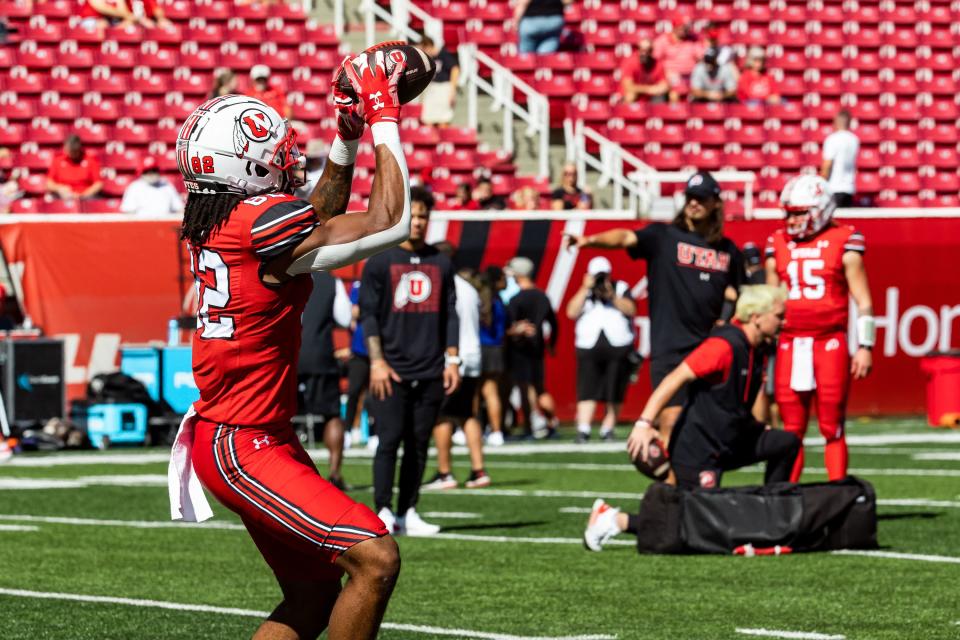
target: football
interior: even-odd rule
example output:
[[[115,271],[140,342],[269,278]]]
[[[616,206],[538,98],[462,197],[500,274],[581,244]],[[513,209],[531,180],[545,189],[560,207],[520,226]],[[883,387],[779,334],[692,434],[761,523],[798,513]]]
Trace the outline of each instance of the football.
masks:
[[[665,480],[670,470],[670,465],[669,456],[666,448],[660,439],[656,438],[649,444],[648,457],[646,461],[638,457],[634,462],[635,468],[649,478],[660,481]]]
[[[402,41],[389,41],[377,44],[367,49],[359,55],[366,55],[371,63],[373,54],[378,51],[383,50],[385,54],[386,68],[388,75],[392,72],[397,59],[405,59],[407,66],[398,84],[398,93],[401,104],[406,104],[421,94],[432,80],[436,72],[436,66],[432,58],[418,48]],[[357,97],[345,72],[341,71],[337,78],[337,83],[341,91],[352,98]]]

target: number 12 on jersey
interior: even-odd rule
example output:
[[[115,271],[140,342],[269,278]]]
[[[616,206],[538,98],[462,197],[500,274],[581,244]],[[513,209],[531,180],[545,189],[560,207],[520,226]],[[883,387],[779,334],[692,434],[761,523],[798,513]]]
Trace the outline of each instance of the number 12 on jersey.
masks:
[[[825,265],[824,259],[808,259],[806,260],[792,260],[787,265],[787,272],[789,280],[789,290],[788,295],[790,300],[797,300],[801,299],[814,300],[823,299],[825,292],[825,281],[823,277],[814,273],[823,269]]]
[[[196,252],[191,251],[191,270],[194,275],[198,302],[198,329],[202,329],[200,337],[204,339],[232,339],[235,330],[233,317],[221,315],[219,311],[225,309],[230,300],[229,275],[228,267],[217,252],[207,249],[202,249]],[[213,285],[200,277],[200,273],[212,272]]]

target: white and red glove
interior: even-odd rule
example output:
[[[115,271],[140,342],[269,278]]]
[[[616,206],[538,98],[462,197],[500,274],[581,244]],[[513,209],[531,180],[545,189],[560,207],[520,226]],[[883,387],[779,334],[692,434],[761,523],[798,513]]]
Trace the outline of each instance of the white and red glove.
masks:
[[[387,76],[384,51],[380,50],[374,52],[372,56],[365,54],[360,54],[345,65],[346,74],[358,96],[360,112],[367,124],[372,125],[381,121],[399,123],[400,102],[398,95],[398,82],[406,67],[406,60],[395,61],[393,72]],[[372,66],[367,62],[373,60]]]
[[[354,99],[342,92],[337,81],[340,71],[349,66],[349,55],[343,59],[339,66],[334,72],[331,84],[333,95],[333,100],[337,115],[337,134],[341,140],[346,141],[359,140],[364,132],[365,122],[359,111],[359,107]]]

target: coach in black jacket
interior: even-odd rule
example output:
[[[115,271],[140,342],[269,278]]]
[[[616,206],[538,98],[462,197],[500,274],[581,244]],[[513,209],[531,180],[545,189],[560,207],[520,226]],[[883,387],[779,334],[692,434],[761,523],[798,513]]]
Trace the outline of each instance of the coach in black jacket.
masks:
[[[379,444],[374,460],[374,495],[378,515],[391,532],[412,535],[434,535],[440,528],[423,521],[415,510],[432,431],[437,419],[443,397],[454,392],[459,384],[458,321],[453,267],[449,258],[424,242],[433,199],[427,191],[415,187],[411,189],[411,229],[408,241],[368,259],[363,271],[359,298],[360,318],[368,345],[371,367],[369,408],[377,423]],[[402,441],[404,454],[400,472],[397,511],[392,510],[394,477],[398,450]]]

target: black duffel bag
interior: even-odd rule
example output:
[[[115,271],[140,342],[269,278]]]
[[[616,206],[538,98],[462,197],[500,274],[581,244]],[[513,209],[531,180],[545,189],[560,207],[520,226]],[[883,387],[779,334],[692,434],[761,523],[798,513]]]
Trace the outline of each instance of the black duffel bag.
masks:
[[[756,548],[786,546],[795,551],[820,551],[840,549],[868,549],[877,547],[876,495],[871,484],[853,476],[834,482],[804,484],[783,483],[763,486],[685,490],[661,483],[655,483],[648,488],[641,503],[637,538],[639,551],[645,553],[730,553],[738,547],[749,544]]]

